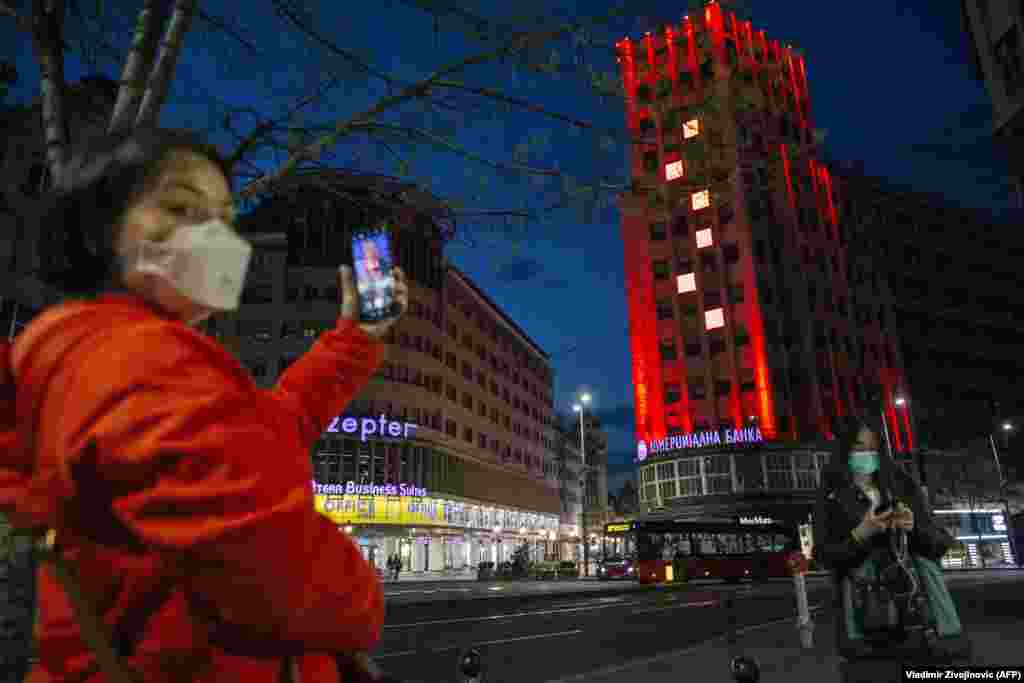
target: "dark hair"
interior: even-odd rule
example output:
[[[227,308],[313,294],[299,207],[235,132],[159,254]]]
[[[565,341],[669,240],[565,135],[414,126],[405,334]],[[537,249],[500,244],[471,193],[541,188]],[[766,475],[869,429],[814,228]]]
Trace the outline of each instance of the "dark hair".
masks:
[[[879,469],[877,473],[880,490],[892,490],[896,465],[886,447],[881,420],[881,416],[862,416],[846,416],[838,418],[834,430],[836,437],[829,464],[823,473],[822,486],[828,491],[852,484],[852,477],[849,470],[848,460],[859,433],[863,427],[867,427],[877,435],[879,440]]]
[[[39,279],[69,296],[96,294],[114,285],[119,274],[115,251],[116,231],[126,210],[156,179],[172,151],[185,150],[205,157],[218,166],[227,179],[231,178],[230,168],[218,151],[188,131],[161,129],[145,129],[101,136],[88,141],[72,155],[57,184],[43,202],[40,224]]]

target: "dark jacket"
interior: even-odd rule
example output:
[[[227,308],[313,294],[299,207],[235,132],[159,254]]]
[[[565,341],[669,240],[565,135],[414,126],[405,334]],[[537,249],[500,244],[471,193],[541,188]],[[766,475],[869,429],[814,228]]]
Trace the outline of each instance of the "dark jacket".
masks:
[[[836,609],[837,647],[843,655],[863,654],[864,643],[849,640],[846,629],[845,610],[849,608],[843,596],[843,580],[870,557],[874,557],[882,565],[892,561],[890,546],[890,532],[878,533],[863,545],[854,541],[851,535],[852,530],[859,525],[870,505],[870,500],[852,481],[848,474],[845,476],[836,468],[828,472],[819,493],[814,519],[814,558],[832,572],[834,605]],[[889,461],[880,486],[883,505],[893,497],[911,508],[914,515],[914,528],[909,537],[909,550],[911,554],[937,561],[943,556],[953,540],[946,532],[935,526],[932,516],[927,511],[921,489],[909,475]]]

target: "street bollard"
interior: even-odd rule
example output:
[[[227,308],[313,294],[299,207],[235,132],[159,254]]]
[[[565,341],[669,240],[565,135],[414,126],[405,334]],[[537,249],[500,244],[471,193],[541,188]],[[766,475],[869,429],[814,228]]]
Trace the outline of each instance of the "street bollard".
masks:
[[[813,649],[813,633],[814,625],[810,615],[805,574],[808,568],[806,559],[801,552],[795,552],[787,559],[787,565],[793,577],[797,611],[797,629],[799,630],[801,646],[805,649]]]
[[[457,680],[461,683],[482,683],[484,680],[483,661],[481,653],[477,649],[473,648],[467,650],[459,655],[458,662],[458,673]]]

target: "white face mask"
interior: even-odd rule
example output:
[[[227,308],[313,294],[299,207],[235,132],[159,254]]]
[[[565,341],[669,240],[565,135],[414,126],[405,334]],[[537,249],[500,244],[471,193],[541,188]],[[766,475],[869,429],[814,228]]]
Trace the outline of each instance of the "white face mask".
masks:
[[[234,310],[238,308],[252,249],[251,245],[237,235],[229,225],[217,218],[203,223],[178,228],[169,240],[162,242],[140,241],[134,255],[129,255],[125,265],[127,270],[156,275],[169,283],[180,293],[195,303],[216,310]]]

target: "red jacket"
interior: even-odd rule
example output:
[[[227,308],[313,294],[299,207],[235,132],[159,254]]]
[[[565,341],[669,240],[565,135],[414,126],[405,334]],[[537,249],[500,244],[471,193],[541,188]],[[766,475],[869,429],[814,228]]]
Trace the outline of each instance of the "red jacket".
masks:
[[[283,656],[300,653],[328,653],[372,649],[379,639],[383,618],[383,598],[377,575],[350,539],[314,510],[309,450],[333,416],[338,415],[380,364],[384,348],[351,323],[342,321],[287,370],[272,390],[260,390],[243,366],[214,341],[183,324],[162,318],[133,296],[107,296],[96,301],[67,304],[42,314],[17,338],[9,359],[16,382],[16,404],[4,395],[6,430],[0,437],[0,509],[18,526],[55,528],[67,558],[79,569],[81,584],[112,630],[135,640],[132,663],[148,681],[202,683],[219,681],[276,682]],[[95,663],[82,639],[62,589],[45,568],[38,575],[41,618],[37,628],[40,661],[30,679],[33,683],[79,680]],[[339,680],[330,656],[307,654],[300,660],[304,683]],[[84,680],[98,683],[105,678],[96,672]]]

